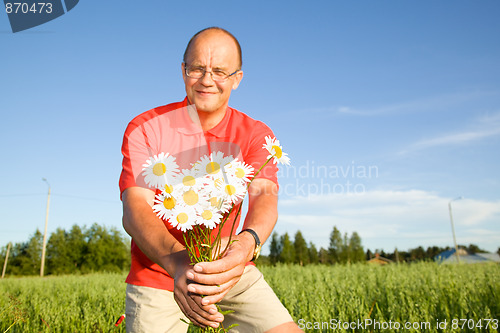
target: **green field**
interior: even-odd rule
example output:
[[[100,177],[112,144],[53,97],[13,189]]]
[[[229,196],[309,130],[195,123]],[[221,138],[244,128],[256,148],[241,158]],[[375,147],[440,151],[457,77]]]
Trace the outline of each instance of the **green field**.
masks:
[[[297,322],[309,332],[404,332],[497,332],[500,313],[500,265],[439,265],[432,263],[418,263],[414,264],[389,265],[384,267],[361,264],[346,266],[266,266],[260,267],[269,283]],[[102,274],[68,276],[9,278],[0,281],[0,332],[125,332],[124,324],[117,328],[113,324],[124,311],[125,274]],[[405,324],[415,328],[403,330]],[[442,329],[437,328],[438,323]]]

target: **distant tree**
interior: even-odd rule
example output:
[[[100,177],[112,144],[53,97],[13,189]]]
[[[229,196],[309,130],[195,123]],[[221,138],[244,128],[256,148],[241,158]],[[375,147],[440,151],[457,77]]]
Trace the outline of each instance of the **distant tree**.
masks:
[[[422,246],[418,246],[420,247],[411,250],[410,253],[410,257],[411,261],[416,261],[425,259],[425,251]]]
[[[87,243],[87,250],[84,257],[84,262],[81,269],[85,272],[94,271],[120,271],[126,268],[128,261],[128,252],[127,247],[119,232],[115,229],[113,229],[109,232],[106,228],[94,223],[88,230],[86,233]]]
[[[466,249],[469,253],[473,254],[480,253],[485,253],[486,251],[479,248],[477,245],[473,244],[469,244],[469,245]]]
[[[270,244],[270,256],[269,254],[270,263],[274,265],[275,264],[279,261],[280,254],[281,252],[279,236],[278,236],[277,232],[273,232]]]
[[[51,234],[47,243],[47,248],[46,252],[47,256],[47,274],[67,274],[75,272],[75,267],[73,265],[71,256],[72,248],[68,245],[67,234],[62,228],[57,228],[56,231]]]
[[[351,262],[363,262],[365,256],[363,248],[361,244],[361,238],[357,232],[353,232],[349,240],[350,258]]]
[[[76,269],[80,270],[84,262],[85,254],[86,256],[88,246],[87,243],[85,226],[83,230],[79,226],[75,224],[67,234],[67,242],[68,246],[72,249],[70,255],[71,260],[73,265]]]
[[[350,245],[350,240],[347,233],[345,233],[343,239],[341,250],[339,254],[341,264],[342,263],[350,263],[352,259],[352,253]]]
[[[40,274],[41,257],[42,249],[43,236],[38,228],[31,238],[26,243],[16,243],[12,249],[12,260],[9,260],[9,272],[14,275],[35,275]]]
[[[436,246],[431,246],[433,247],[428,247],[426,253],[426,258],[431,259],[432,259],[437,255],[442,252],[442,250],[441,248]]]
[[[343,242],[341,234],[339,230],[338,230],[335,225],[332,232],[330,235],[330,242],[328,250],[329,257],[329,261],[332,263],[339,263],[341,258],[341,254],[343,249]]]
[[[313,264],[317,264],[319,263],[319,259],[318,252],[314,244],[315,243],[310,242],[309,249],[308,248],[309,259],[309,263]]]
[[[497,255],[498,253],[500,256],[500,246],[497,251]]]
[[[329,254],[328,250],[326,250],[322,246],[318,252],[319,262],[321,264],[329,264],[330,262]]]
[[[300,265],[301,266],[306,265],[309,261],[309,256],[307,244],[305,240],[300,231],[297,231],[294,238],[294,254],[295,252],[294,262]]]
[[[365,256],[365,260],[369,260],[373,258],[374,256],[370,249],[367,249]]]
[[[287,263],[293,263],[295,259],[294,248],[292,243],[290,240],[288,233],[286,233],[280,237],[280,246],[281,250],[280,257],[280,262]]]

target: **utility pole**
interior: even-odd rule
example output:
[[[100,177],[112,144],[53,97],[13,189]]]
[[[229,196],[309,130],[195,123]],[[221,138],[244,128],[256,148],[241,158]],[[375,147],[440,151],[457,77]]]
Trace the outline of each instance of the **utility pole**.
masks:
[[[9,254],[11,246],[11,244],[9,241],[7,248],[6,256],[5,259],[3,267],[2,276],[1,275],[2,280],[4,278],[7,265]]]
[[[40,271],[40,276],[43,277],[44,275],[45,256],[46,248],[46,242],[47,232],[48,220],[49,212],[50,200],[50,196],[51,190],[50,185],[47,180],[48,179],[42,178],[43,181],[47,183],[48,187],[48,191],[47,202],[46,211],[45,226],[43,239],[42,252],[41,264]]]
[[[455,252],[457,261],[457,263],[460,263],[460,259],[458,251],[458,247],[455,234],[454,224],[453,220],[451,202],[463,199],[463,197],[458,197],[454,199],[450,201],[449,201],[448,205],[450,218],[452,231],[453,239],[455,248]]]

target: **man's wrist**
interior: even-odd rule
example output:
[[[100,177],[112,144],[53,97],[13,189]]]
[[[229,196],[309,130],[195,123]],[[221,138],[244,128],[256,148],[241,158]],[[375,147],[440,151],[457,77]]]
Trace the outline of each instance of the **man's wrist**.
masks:
[[[262,245],[260,241],[260,239],[258,235],[253,229],[247,228],[242,230],[239,234],[240,235],[244,233],[249,234],[254,240],[254,245],[251,258],[251,261],[254,261],[259,257]]]

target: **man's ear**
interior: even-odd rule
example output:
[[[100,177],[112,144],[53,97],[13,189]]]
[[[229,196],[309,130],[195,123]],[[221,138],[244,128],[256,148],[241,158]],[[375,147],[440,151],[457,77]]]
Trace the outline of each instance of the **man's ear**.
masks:
[[[184,82],[186,81],[186,76],[185,67],[185,63],[183,62],[182,61],[181,66],[182,74]]]
[[[232,89],[235,90],[237,89],[243,77],[243,71],[239,70],[234,76],[233,82]]]

